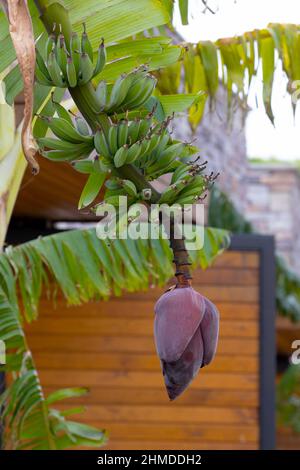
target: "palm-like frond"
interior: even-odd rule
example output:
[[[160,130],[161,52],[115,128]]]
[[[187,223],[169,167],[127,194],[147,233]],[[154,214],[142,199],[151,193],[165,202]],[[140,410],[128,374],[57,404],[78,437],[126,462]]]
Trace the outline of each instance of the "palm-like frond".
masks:
[[[221,81],[227,90],[228,100],[228,120],[231,120],[233,103],[232,96],[234,92],[245,110],[247,109],[247,99],[251,84],[254,80],[261,65],[262,75],[262,97],[267,115],[274,124],[274,117],[271,104],[275,69],[278,57],[287,79],[287,91],[293,96],[292,107],[294,111],[299,94],[298,90],[300,77],[300,26],[291,24],[278,24],[270,23],[266,29],[254,30],[232,38],[226,38],[215,41],[201,41],[196,44],[187,44],[188,51],[184,55],[181,65],[176,64],[160,71],[158,84],[163,94],[173,94],[182,91],[182,81],[185,92],[196,93],[200,90],[205,91],[212,105]],[[201,120],[204,111],[205,99],[190,108],[189,118],[191,126],[194,130]]]
[[[46,284],[55,291],[58,287],[70,304],[78,304],[95,299],[107,299],[112,295],[120,295],[124,291],[135,291],[146,289],[151,285],[162,285],[173,275],[172,254],[167,240],[162,238],[155,240],[111,240],[108,246],[107,241],[98,239],[94,230],[77,230],[55,234],[26,243],[15,248],[9,247],[0,258],[0,338],[5,342],[7,354],[7,364],[1,368],[13,376],[13,381],[0,397],[7,444],[19,449],[59,449],[76,445],[100,445],[106,440],[103,432],[67,419],[68,414],[52,408],[53,403],[62,399],[85,393],[85,389],[70,389],[57,391],[45,399],[22,326],[24,321],[32,321],[38,317],[38,305],[42,290]],[[205,232],[204,245],[201,250],[190,252],[194,267],[199,264],[205,269],[228,244],[229,240],[226,230],[207,228]]]

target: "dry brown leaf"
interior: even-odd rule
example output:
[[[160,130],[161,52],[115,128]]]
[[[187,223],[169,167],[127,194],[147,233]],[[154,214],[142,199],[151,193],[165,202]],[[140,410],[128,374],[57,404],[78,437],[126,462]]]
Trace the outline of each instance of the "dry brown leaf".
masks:
[[[10,34],[12,39],[24,84],[24,119],[22,131],[22,146],[25,157],[32,168],[32,172],[36,174],[39,170],[39,166],[35,158],[37,148],[32,133],[33,93],[35,62],[36,58],[35,51],[35,44],[32,23],[26,0],[6,0],[6,10],[8,11],[9,27]]]

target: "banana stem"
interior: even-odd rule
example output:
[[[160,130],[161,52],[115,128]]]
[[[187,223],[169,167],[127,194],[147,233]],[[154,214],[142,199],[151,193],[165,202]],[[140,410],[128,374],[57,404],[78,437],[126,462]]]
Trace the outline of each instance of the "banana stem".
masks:
[[[173,261],[175,264],[176,270],[175,275],[177,279],[177,287],[181,288],[186,287],[190,287],[192,278],[189,267],[192,264],[189,260],[189,256],[185,246],[184,237],[179,239],[175,237],[176,230],[176,224],[172,216],[170,223],[170,246],[173,252],[174,257]]]

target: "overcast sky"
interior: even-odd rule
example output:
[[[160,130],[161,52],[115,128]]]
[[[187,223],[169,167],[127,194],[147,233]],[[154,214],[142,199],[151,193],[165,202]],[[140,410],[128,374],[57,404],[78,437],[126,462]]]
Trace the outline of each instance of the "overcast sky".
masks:
[[[210,12],[203,13],[203,5],[201,0],[190,0],[190,20],[188,26],[182,26],[179,21],[178,14],[175,18],[175,26],[185,40],[192,42],[208,39],[215,40],[221,37],[227,37],[242,33],[248,30],[266,27],[269,22],[293,23],[300,24],[300,0],[208,0],[209,6],[216,12],[213,16]],[[300,110],[297,111],[295,125],[290,104],[290,97],[285,92],[286,84],[281,70],[277,70],[275,81],[275,85],[272,105],[275,116],[275,130],[265,115],[261,101],[258,102],[258,109],[256,105],[255,95],[261,96],[261,80],[257,80],[251,94],[249,103],[252,109],[247,120],[246,130],[248,154],[251,157],[269,158],[273,157],[287,160],[300,159]]]

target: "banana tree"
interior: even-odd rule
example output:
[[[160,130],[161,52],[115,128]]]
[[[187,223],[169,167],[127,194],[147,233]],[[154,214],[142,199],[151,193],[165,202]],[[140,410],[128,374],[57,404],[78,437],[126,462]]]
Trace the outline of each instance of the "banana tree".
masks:
[[[198,150],[188,143],[173,141],[168,130],[172,113],[194,106],[198,111],[203,105],[202,86],[187,95],[163,95],[155,90],[156,81],[151,72],[171,65],[176,68],[186,53],[184,47],[172,45],[161,27],[170,23],[172,15],[172,2],[151,0],[133,1],[88,1],[83,4],[70,0],[57,3],[50,0],[28,1],[31,20],[36,40],[36,83],[34,99],[30,93],[32,77],[28,64],[22,64],[22,55],[16,50],[20,66],[12,66],[15,56],[13,44],[21,43],[15,15],[10,15],[10,37],[4,12],[0,18],[0,36],[3,46],[0,53],[0,72],[4,71],[6,101],[11,104],[24,85],[27,113],[21,136],[24,152],[33,169],[37,170],[30,127],[31,113],[38,115],[33,127],[33,135],[44,158],[57,161],[70,161],[76,170],[87,174],[88,178],[79,202],[79,207],[88,207],[97,211],[104,208],[92,206],[101,187],[105,184],[105,204],[109,203],[118,207],[120,196],[124,195],[131,206],[140,201],[144,204],[155,203],[182,204],[194,202],[210,187],[214,177],[204,175],[205,165],[189,160]],[[5,370],[12,372],[14,381],[2,396],[7,434],[13,448],[55,449],[80,444],[98,445],[106,439],[102,432],[81,426],[67,419],[66,413],[55,410],[50,406],[58,400],[83,393],[82,389],[59,391],[53,396],[44,397],[22,327],[22,321],[32,321],[37,315],[37,304],[46,271],[50,271],[68,300],[75,302],[109,296],[110,292],[121,293],[126,279],[126,287],[133,291],[147,286],[150,274],[157,281],[165,281],[170,275],[170,251],[162,240],[154,244],[134,244],[117,240],[110,251],[110,257],[116,252],[124,272],[125,266],[129,271],[127,277],[122,278],[118,272],[112,274],[108,255],[102,242],[95,237],[95,233],[77,232],[64,234],[63,238],[50,238],[45,242],[40,240],[14,250],[7,250],[1,259],[1,333],[8,345],[8,363]],[[175,241],[171,236],[171,245],[176,263],[178,283],[180,287],[190,286],[189,260],[183,240]],[[204,268],[223,247],[227,239],[226,233],[208,230],[204,242],[204,248],[198,254]],[[73,118],[60,102],[67,88],[80,114]],[[172,180],[161,194],[156,190],[152,181],[170,172]],[[16,295],[18,285],[26,308],[25,313],[21,312]],[[215,67],[215,52],[207,56],[207,69]],[[144,31],[159,28],[160,36],[147,37]],[[3,235],[8,219],[4,191],[1,195],[6,215]],[[181,14],[186,18],[186,2],[181,2]],[[77,255],[85,252],[87,264]],[[50,129],[56,138],[45,136]],[[0,174],[6,182],[6,174]],[[12,183],[17,187],[18,179]],[[82,30],[81,41],[78,35]]]

